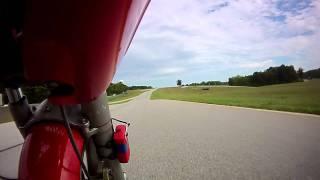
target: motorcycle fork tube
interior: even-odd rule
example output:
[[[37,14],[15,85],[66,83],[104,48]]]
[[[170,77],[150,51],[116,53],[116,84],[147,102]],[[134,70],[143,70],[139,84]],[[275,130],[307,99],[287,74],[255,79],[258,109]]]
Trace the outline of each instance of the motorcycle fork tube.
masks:
[[[114,180],[123,180],[124,178],[123,172],[119,161],[115,158],[113,150],[113,134],[114,132],[110,112],[107,101],[106,95],[104,94],[95,100],[86,104],[82,104],[82,113],[86,115],[90,123],[90,129],[97,128],[98,132],[92,136],[96,151],[99,157],[99,159],[104,161],[104,165],[111,170],[111,174]],[[91,142],[88,148],[93,149]],[[97,164],[92,162],[87,164]],[[90,161],[90,159],[87,160]]]
[[[5,89],[9,100],[9,109],[15,123],[23,137],[25,137],[26,133],[24,128],[23,128],[25,124],[26,124],[33,114],[27,100],[26,96],[23,95],[20,88],[15,89],[13,88],[7,88]]]

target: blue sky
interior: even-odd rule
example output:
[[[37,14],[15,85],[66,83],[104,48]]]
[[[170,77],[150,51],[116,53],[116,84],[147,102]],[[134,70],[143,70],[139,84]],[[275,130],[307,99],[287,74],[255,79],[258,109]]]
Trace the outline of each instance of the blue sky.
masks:
[[[184,83],[198,82],[210,80],[227,81],[230,76],[251,74],[255,71],[261,71],[271,66],[277,66],[283,64],[293,65],[297,68],[302,67],[306,70],[320,68],[320,0],[185,0],[181,1],[167,0],[152,0],[142,21],[129,50],[118,66],[114,82],[122,80],[129,85],[151,85],[155,87],[174,86],[177,79],[182,79]]]

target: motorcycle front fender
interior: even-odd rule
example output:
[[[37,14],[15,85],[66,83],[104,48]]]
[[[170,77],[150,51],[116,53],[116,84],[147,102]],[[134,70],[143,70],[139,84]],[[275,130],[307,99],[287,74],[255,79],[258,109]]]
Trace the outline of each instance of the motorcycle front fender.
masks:
[[[67,131],[63,124],[57,123],[41,123],[35,125],[31,127],[26,137],[21,153],[20,161],[19,166],[19,176],[18,174],[20,180],[79,180],[81,175],[81,168],[79,159],[78,159],[68,136]],[[73,136],[76,144],[81,154],[82,153],[84,140],[80,133],[77,129],[72,129]]]

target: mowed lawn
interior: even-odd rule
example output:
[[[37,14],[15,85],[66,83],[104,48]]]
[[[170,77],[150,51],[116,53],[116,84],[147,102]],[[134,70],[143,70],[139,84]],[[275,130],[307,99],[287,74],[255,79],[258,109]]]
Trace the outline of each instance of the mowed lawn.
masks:
[[[320,79],[309,80],[311,81],[302,82],[285,84],[256,87],[237,87],[221,86],[212,87],[208,90],[204,90],[200,87],[174,88],[162,88],[153,92],[151,99],[161,99],[178,100],[196,102],[213,104],[237,106],[256,108],[277,110],[286,111],[307,113],[316,114],[320,114]]]
[[[108,102],[111,103],[119,101],[128,102],[124,100],[127,100],[134,97],[139,95],[144,92],[148,90],[128,90],[127,92],[119,95],[113,96],[108,96]]]

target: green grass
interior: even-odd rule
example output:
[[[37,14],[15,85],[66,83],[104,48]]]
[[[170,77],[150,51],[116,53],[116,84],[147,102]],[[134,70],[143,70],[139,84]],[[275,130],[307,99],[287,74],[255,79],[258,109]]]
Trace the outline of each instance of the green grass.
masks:
[[[108,102],[112,104],[114,102],[120,101],[127,102],[129,102],[124,100],[126,100],[134,97],[139,95],[144,92],[148,90],[128,90],[127,93],[119,94],[121,95],[112,96],[108,96]]]
[[[178,100],[196,102],[213,104],[237,106],[266,109],[286,111],[307,113],[316,114],[320,114],[320,79],[315,79],[310,81],[294,83],[256,87],[212,87],[208,90],[204,90],[200,87],[176,88],[165,88],[159,89],[153,92],[151,99],[161,99]]]
[[[131,99],[125,99],[127,100],[113,102],[109,102],[109,105],[113,105],[125,103],[131,101]]]

